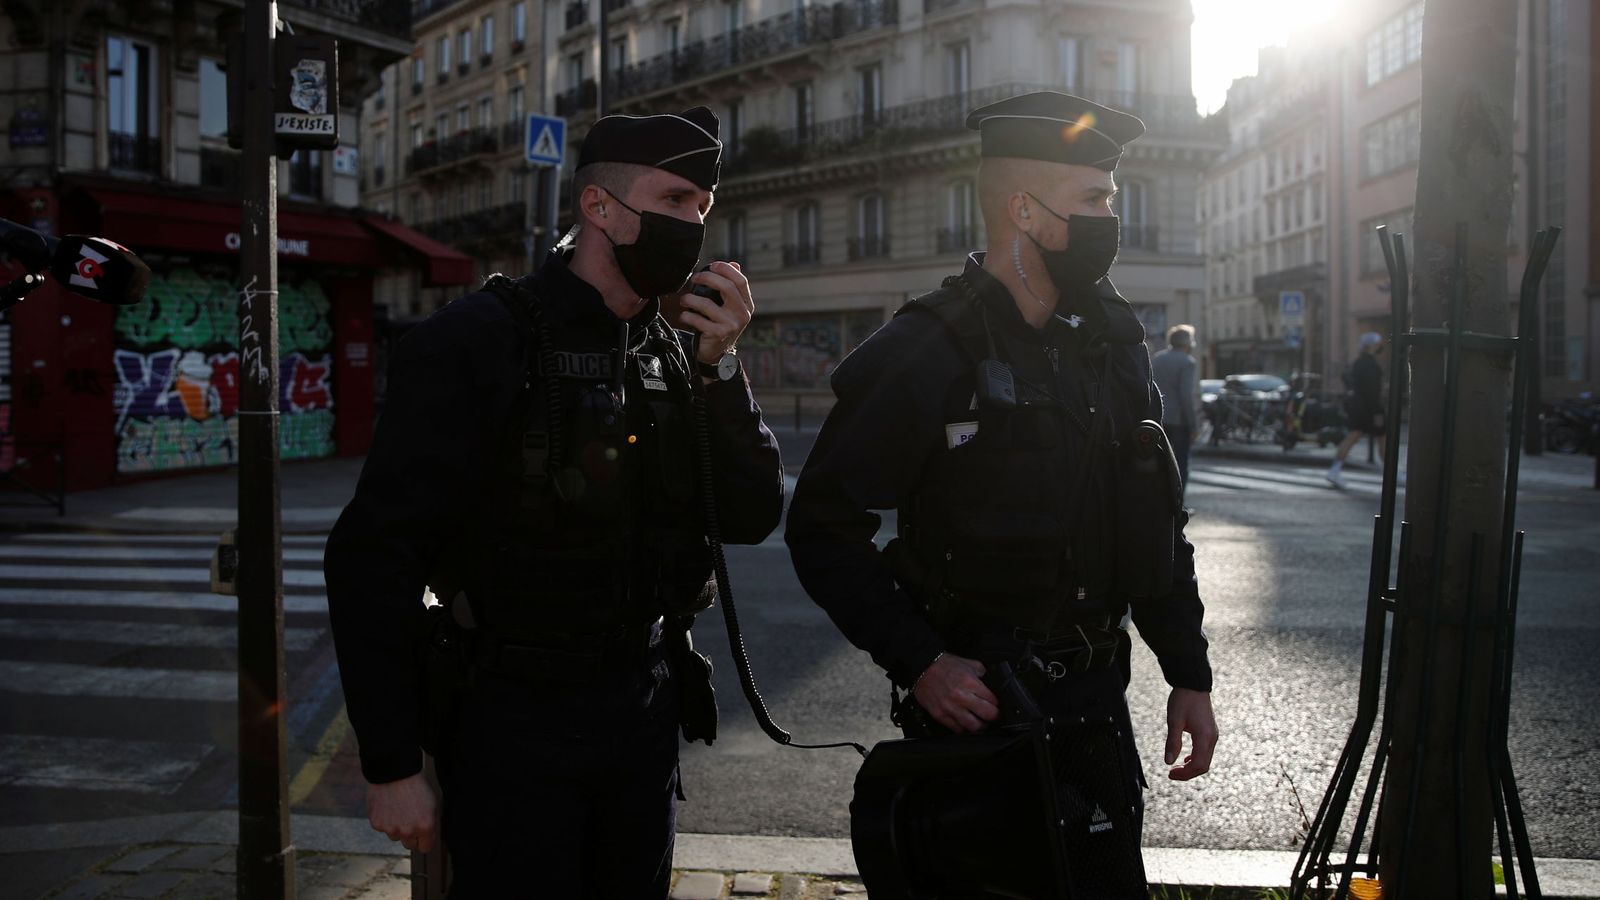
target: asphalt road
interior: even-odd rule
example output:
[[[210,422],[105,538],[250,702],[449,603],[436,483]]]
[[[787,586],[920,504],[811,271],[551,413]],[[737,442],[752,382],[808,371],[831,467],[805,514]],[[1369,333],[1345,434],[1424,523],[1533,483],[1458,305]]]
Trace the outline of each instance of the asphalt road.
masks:
[[[235,801],[233,600],[208,593],[206,563],[214,537],[40,535],[0,538],[0,827],[226,807]],[[1153,658],[1137,643],[1130,697],[1149,782],[1145,843],[1167,847],[1292,849],[1324,789],[1353,718],[1376,481],[1371,470],[1350,469],[1351,489],[1336,493],[1322,484],[1320,467],[1214,460],[1197,461],[1189,499],[1216,677],[1215,704],[1223,736],[1212,774],[1184,785],[1168,781],[1160,764],[1165,689]],[[1512,752],[1535,850],[1541,856],[1600,858],[1600,795],[1588,777],[1599,763],[1600,655],[1593,651],[1600,628],[1600,493],[1591,489],[1586,461],[1557,459],[1526,468],[1520,522],[1528,535],[1511,728]],[[760,547],[729,549],[739,608],[758,681],[778,722],[806,743],[850,738],[867,744],[896,736],[887,722],[888,682],[864,654],[849,646],[797,585],[780,533]],[[723,720],[717,745],[685,748],[682,831],[844,837],[857,756],[850,750],[795,750],[771,744],[743,705],[720,622],[713,612],[696,627],[697,642],[715,657]],[[285,564],[290,690],[290,793],[297,811],[361,816],[364,787],[342,708],[322,595],[320,536],[290,539]]]

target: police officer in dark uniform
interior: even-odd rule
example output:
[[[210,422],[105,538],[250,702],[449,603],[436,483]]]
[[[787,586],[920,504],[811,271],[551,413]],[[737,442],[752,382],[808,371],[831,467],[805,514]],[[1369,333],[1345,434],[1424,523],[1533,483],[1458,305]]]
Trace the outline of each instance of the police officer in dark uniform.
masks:
[[[576,235],[523,280],[492,276],[483,288],[445,306],[404,337],[391,364],[387,405],[354,496],[329,537],[325,563],[333,631],[350,721],[358,740],[372,826],[411,848],[427,851],[436,839],[439,803],[423,774],[424,748],[435,757],[442,794],[442,836],[451,858],[452,897],[566,897],[666,897],[670,874],[678,788],[678,733],[708,739],[709,672],[688,647],[687,622],[711,601],[708,521],[718,521],[723,542],[759,543],[777,526],[784,498],[780,459],[733,350],[753,311],[750,286],[737,264],[719,261],[696,271],[721,153],[716,116],[701,106],[676,115],[602,117],[583,142],[574,177]],[[661,297],[673,302],[677,331],[662,316]],[[425,610],[425,584],[442,604]],[[706,509],[708,482],[717,515]]]
[[[1138,118],[1065,94],[1039,91],[972,111],[966,125],[981,132],[980,196],[989,252],[971,254],[963,272],[904,308],[840,364],[830,379],[837,399],[798,480],[785,534],[801,583],[853,644],[866,651],[909,696],[894,712],[908,736],[980,732],[1007,718],[995,674],[1004,663],[1048,715],[1064,721],[1100,717],[1115,726],[1136,799],[1142,786],[1123,694],[1129,679],[1128,611],[1169,681],[1167,764],[1177,763],[1187,731],[1193,749],[1168,775],[1182,781],[1208,771],[1217,734],[1209,697],[1212,682],[1190,544],[1185,539],[1177,473],[1156,427],[1162,414],[1140,323],[1106,276],[1118,249],[1119,221],[1110,211],[1114,170],[1126,144],[1145,130]],[[872,542],[881,522],[875,510],[897,510],[898,537],[881,550]],[[1140,803],[1132,803],[1132,853],[1136,861]],[[1132,896],[1139,892],[1080,890],[1074,896]]]

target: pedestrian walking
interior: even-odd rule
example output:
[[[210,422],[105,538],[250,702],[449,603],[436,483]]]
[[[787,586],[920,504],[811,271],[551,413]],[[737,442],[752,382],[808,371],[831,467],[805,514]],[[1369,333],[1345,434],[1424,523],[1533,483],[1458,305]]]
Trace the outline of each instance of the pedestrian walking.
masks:
[[[679,794],[678,735],[708,737],[714,726],[707,664],[688,647],[688,622],[710,602],[711,558],[695,433],[706,433],[722,541],[758,544],[778,524],[783,497],[780,457],[733,350],[754,309],[750,284],[736,263],[719,261],[697,271],[722,150],[716,116],[699,106],[677,115],[601,117],[582,142],[573,183],[575,238],[562,242],[534,274],[513,281],[500,275],[435,313],[404,337],[390,366],[388,402],[355,493],[329,537],[325,560],[331,621],[350,722],[358,740],[371,825],[409,848],[428,851],[440,832],[438,799],[423,776],[424,749],[433,754],[443,796],[442,837],[451,859],[451,898],[532,896],[584,898],[666,898]],[[662,298],[674,297],[693,342],[662,316]],[[424,610],[425,584],[442,606]],[[694,285],[711,295],[678,294]]]
[[[1350,431],[1336,449],[1335,458],[1325,476],[1326,480],[1336,489],[1346,489],[1347,483],[1342,474],[1343,465],[1352,447],[1367,435],[1376,439],[1379,456],[1383,457],[1386,432],[1385,407],[1382,392],[1382,369],[1376,358],[1383,345],[1382,335],[1376,332],[1365,332],[1358,338],[1360,353],[1350,367],[1347,379],[1346,411]]]
[[[1172,779],[1188,780],[1209,770],[1216,737],[1203,615],[1172,457],[1145,421],[1163,418],[1140,322],[1106,276],[1118,251],[1119,221],[1110,211],[1114,170],[1126,144],[1145,130],[1134,116],[1062,93],[1037,91],[973,110],[966,123],[982,135],[978,190],[989,243],[938,289],[911,302],[839,365],[830,380],[837,400],[798,479],[785,536],[802,585],[854,645],[866,651],[909,696],[892,714],[908,736],[972,734],[1006,722],[994,677],[1004,666],[1020,672],[1042,715],[1060,722],[1115,722],[1111,769],[1088,772],[1072,761],[1095,735],[1068,731],[1051,747],[1068,778],[1093,778],[1100,801],[1072,809],[1063,831],[1109,839],[1119,861],[1092,896],[1144,895],[1138,836],[1143,783],[1124,694],[1130,676],[1128,612],[1171,683],[1165,756]],[[994,795],[993,825],[1014,821],[1040,791]],[[882,551],[873,543],[881,510],[898,510],[898,537]],[[1127,465],[1131,454],[1159,447],[1149,468]],[[1184,733],[1192,738],[1192,752],[1180,761]],[[995,869],[1024,862],[995,858]],[[1107,867],[1084,860],[1083,873]]]
[[[1184,487],[1187,488],[1189,455],[1193,434],[1198,425],[1199,397],[1197,364],[1192,355],[1194,330],[1193,325],[1179,324],[1167,331],[1168,347],[1155,354],[1151,360],[1154,381],[1161,394],[1162,408],[1161,423],[1172,446]]]

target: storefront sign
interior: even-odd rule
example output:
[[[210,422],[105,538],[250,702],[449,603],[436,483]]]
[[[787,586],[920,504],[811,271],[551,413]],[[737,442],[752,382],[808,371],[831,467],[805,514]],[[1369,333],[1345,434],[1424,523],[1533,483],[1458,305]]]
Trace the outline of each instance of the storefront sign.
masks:
[[[277,241],[279,255],[306,257],[310,257],[310,243],[308,239],[295,239],[278,236]],[[239,250],[241,245],[241,238],[239,232],[230,232],[225,235],[224,242],[226,249],[233,251]]]

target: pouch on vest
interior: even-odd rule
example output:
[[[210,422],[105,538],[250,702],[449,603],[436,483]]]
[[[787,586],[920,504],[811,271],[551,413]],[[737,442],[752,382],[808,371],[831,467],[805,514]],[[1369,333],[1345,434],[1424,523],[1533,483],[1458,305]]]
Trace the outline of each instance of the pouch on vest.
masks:
[[[1177,515],[1181,506],[1182,489],[1176,461],[1167,438],[1160,425],[1152,420],[1143,420],[1134,427],[1117,461],[1117,588],[1131,600],[1165,597],[1171,590]]]

